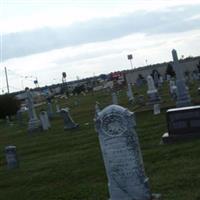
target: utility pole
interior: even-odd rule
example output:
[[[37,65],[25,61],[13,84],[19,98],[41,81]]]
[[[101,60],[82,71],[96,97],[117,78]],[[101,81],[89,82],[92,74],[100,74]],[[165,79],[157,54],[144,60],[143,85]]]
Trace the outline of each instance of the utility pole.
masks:
[[[9,85],[8,81],[7,68],[5,66],[5,73],[6,79],[7,89],[8,94],[9,92]]]

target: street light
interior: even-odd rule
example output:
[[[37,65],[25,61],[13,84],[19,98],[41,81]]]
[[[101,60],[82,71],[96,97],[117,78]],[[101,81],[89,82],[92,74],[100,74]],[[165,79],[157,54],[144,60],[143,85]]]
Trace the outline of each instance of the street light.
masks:
[[[133,69],[133,66],[132,61],[133,57],[132,54],[128,54],[130,55],[127,55],[128,60],[130,60],[131,65],[131,69]]]

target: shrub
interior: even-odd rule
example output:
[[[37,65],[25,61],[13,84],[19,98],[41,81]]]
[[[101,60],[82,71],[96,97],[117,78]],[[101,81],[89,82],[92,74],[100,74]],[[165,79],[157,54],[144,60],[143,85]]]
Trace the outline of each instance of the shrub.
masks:
[[[11,117],[11,116],[16,114],[18,109],[20,108],[20,101],[16,99],[14,95],[8,94],[4,94],[6,95],[0,95],[0,117],[1,119],[5,119],[7,115],[8,116]]]

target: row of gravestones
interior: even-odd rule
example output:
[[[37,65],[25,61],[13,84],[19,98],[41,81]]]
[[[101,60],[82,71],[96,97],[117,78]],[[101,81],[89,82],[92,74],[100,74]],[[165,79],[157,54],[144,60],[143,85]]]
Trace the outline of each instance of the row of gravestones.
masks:
[[[176,50],[172,50],[172,55],[174,63],[173,62],[173,67],[176,74],[176,81],[175,81],[169,77],[169,91],[171,96],[174,101],[176,101],[176,106],[178,107],[182,107],[191,105],[191,100],[190,96],[188,92],[188,88],[185,83],[183,71],[181,69],[181,64],[179,63],[177,54]],[[158,90],[157,88],[162,86],[164,80],[160,80],[157,72],[156,70],[154,74],[153,72],[153,79],[151,75],[147,76],[147,82],[148,88],[147,93],[148,99],[149,99],[147,104],[152,105],[154,105],[154,113],[160,113],[159,108],[159,104],[161,99],[159,95]],[[134,102],[134,98],[131,85],[132,84],[128,83],[128,89],[127,94],[129,102],[133,103]],[[112,94],[112,103],[114,104],[118,104],[118,100],[117,95],[114,91]],[[144,96],[142,102],[144,103]]]
[[[40,114],[40,121],[38,118],[34,107],[33,98],[31,91],[28,88],[26,91],[27,96],[27,100],[26,101],[28,109],[29,117],[28,128],[28,132],[31,133],[36,132],[41,130],[41,127],[43,130],[47,130],[51,127],[49,119],[51,119],[55,116],[54,115],[51,102],[50,101],[47,103],[48,107],[47,112],[46,111],[42,111]],[[73,120],[70,115],[69,109],[68,108],[60,109],[59,105],[56,102],[56,110],[62,117],[64,121],[64,129],[70,129],[78,127],[78,123],[77,125]]]
[[[145,174],[142,156],[137,134],[135,128],[136,124],[134,114],[128,110],[118,105],[111,105],[100,111],[98,104],[96,104],[95,126],[98,133],[99,140],[102,153],[108,181],[108,188],[111,200],[131,200],[135,199],[140,200],[145,200],[160,199],[160,195],[152,194],[149,185],[148,179]],[[182,137],[191,133],[196,134],[200,127],[200,106],[188,107],[183,107],[191,102],[189,100],[189,95],[183,95],[188,91],[183,89],[184,83],[181,76],[177,76],[177,90],[179,91],[177,99],[177,106],[183,106],[180,108],[167,110],[168,130],[171,137]],[[7,162],[13,162],[13,166],[18,166],[16,152],[16,147],[11,146],[6,148]],[[174,68],[180,67],[176,61],[176,57],[174,57]],[[185,124],[191,124],[191,127],[184,127]],[[151,94],[154,98],[157,95],[152,95],[153,91]]]

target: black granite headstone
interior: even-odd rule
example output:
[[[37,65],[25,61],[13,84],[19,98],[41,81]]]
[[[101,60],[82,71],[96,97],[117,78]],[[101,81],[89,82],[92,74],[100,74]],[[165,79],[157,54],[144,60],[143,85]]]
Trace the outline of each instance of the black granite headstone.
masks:
[[[167,110],[167,122],[168,132],[163,135],[162,139],[164,143],[170,143],[175,142],[181,140],[185,140],[195,138],[200,138],[200,106],[189,106],[191,107],[186,107],[171,109]]]

